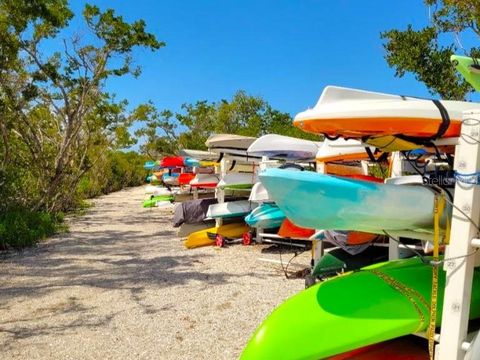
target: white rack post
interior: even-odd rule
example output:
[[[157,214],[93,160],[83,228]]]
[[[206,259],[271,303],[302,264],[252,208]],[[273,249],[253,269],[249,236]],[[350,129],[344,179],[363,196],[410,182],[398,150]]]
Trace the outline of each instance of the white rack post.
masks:
[[[462,349],[462,344],[466,341],[469,316],[475,258],[467,255],[473,253],[472,240],[476,237],[477,229],[461,212],[454,208],[452,218],[450,243],[446,248],[444,268],[446,272],[446,286],[444,292],[444,301],[442,315],[442,323],[439,346],[437,345],[438,360],[459,360],[465,358],[465,344]],[[480,110],[464,112],[463,117],[463,123],[461,129],[462,135],[456,148],[454,169],[460,173],[469,174],[477,172],[480,168]],[[455,192],[454,204],[478,224],[480,217],[480,186],[463,183],[457,180]]]
[[[220,180],[221,180],[225,177],[226,173],[226,160],[224,156],[220,162],[219,170],[216,166],[216,172],[219,173]],[[225,190],[217,187],[215,190],[215,194],[218,201],[218,203],[224,203],[225,199]],[[219,227],[223,225],[223,219],[218,217],[215,221],[216,227]]]

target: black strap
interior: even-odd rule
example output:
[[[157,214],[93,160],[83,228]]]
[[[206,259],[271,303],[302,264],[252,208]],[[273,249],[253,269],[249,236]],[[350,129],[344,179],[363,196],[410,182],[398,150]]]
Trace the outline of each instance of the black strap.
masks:
[[[228,171],[232,171],[234,168],[236,164],[236,160],[233,160],[231,166]]]
[[[224,155],[224,153],[222,152],[219,157],[216,161],[218,163],[223,159]]]
[[[445,133],[450,125],[450,118],[448,113],[446,109],[442,103],[438,100],[432,100],[432,101],[439,110],[440,113],[442,118],[442,121],[439,127],[437,132],[432,138],[432,140],[434,140],[442,137]]]
[[[374,156],[374,155],[369,147],[367,147],[369,146],[365,147],[365,150],[368,156],[371,161],[376,163],[377,161],[375,157]]]

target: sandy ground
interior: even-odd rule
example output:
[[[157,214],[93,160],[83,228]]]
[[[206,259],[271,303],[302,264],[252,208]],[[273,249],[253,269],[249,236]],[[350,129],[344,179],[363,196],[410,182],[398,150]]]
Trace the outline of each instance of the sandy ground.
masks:
[[[70,232],[51,239],[32,250],[0,260],[0,359],[237,359],[254,330],[271,311],[284,300],[304,287],[303,279],[288,280],[284,277],[279,264],[264,262],[258,258],[279,259],[279,254],[266,246],[245,247],[238,245],[220,249],[211,247],[186,251],[171,225],[171,216],[156,209],[142,209],[143,188],[134,188],[108,195],[94,200],[94,205],[85,216],[70,219]],[[298,264],[308,265],[308,254],[294,260]],[[282,258],[287,261],[290,256],[287,252]]]

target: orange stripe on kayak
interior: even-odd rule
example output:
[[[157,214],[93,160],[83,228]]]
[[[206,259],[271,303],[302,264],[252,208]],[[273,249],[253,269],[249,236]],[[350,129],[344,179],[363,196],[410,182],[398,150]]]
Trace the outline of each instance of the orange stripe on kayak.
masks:
[[[323,119],[317,119],[295,120],[294,125],[304,131],[319,134],[325,134],[332,136],[358,137],[376,135],[390,135],[401,134],[416,137],[430,137],[437,133],[441,120],[437,118],[423,118],[384,117],[380,118],[345,118]],[[451,119],[451,123],[443,137],[456,137],[460,135],[461,120]]]

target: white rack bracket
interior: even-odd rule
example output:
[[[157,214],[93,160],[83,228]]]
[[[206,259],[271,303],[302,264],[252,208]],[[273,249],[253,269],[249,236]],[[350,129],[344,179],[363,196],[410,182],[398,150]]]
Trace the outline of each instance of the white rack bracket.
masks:
[[[216,173],[219,173],[220,180],[224,178],[226,174],[226,160],[224,156],[220,162],[219,170],[216,166]],[[218,203],[224,203],[225,199],[225,191],[224,189],[216,188],[215,191],[216,198],[218,199]],[[219,227],[223,225],[223,219],[219,218],[215,219],[216,227]]]
[[[446,284],[444,292],[444,301],[442,313],[442,325],[437,360],[459,360],[465,358],[464,342],[466,341],[471,297],[473,275],[475,260],[475,256],[464,256],[473,252],[472,242],[477,236],[477,229],[460,211],[453,208],[450,242],[446,249],[444,269],[446,273]],[[459,139],[455,155],[455,170],[465,174],[477,172],[480,168],[480,110],[464,112],[461,130],[462,135]],[[480,217],[480,186],[467,184],[456,181],[454,204],[478,224]]]

